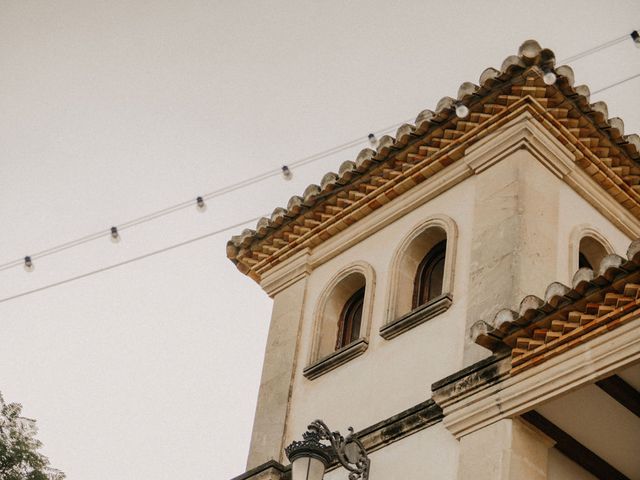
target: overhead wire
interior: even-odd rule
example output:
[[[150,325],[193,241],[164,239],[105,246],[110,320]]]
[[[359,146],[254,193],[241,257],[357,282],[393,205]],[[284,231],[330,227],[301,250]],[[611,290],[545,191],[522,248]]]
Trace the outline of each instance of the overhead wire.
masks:
[[[614,83],[591,92],[591,95],[594,95],[610,89],[611,88],[615,87],[630,81],[636,78],[640,77],[640,73],[636,74],[621,80]]]
[[[59,281],[9,296],[0,299],[0,304],[6,302],[35,293],[66,284],[101,273],[111,270],[154,256],[194,243],[245,225],[252,222],[256,221],[261,217],[255,217],[238,223],[180,242],[116,263]]]
[[[561,59],[560,63],[569,63],[574,62],[585,57],[596,53],[600,51],[623,42],[630,39],[630,34],[625,34],[625,35],[609,41],[595,47],[591,48],[562,60]]]
[[[281,174],[281,167],[279,167],[214,190],[200,196],[204,200],[209,200],[247,187]],[[154,220],[184,209],[192,207],[196,201],[196,197],[141,216],[116,225],[119,232]],[[110,234],[110,227],[91,234],[30,254],[29,257],[34,260],[58,253],[104,237]],[[362,144],[362,138],[358,138],[333,147],[299,159],[287,164],[288,167],[300,167],[317,161]],[[570,63],[620,43],[628,39],[630,35],[626,34],[562,60],[559,63]],[[639,77],[640,73],[592,92],[592,96]],[[24,257],[0,264],[0,271],[2,271],[22,265],[24,261]],[[377,135],[391,131],[406,123],[411,122],[410,119],[372,132]]]
[[[268,178],[278,176],[282,168],[276,168],[201,195],[202,200],[209,200],[260,182]],[[125,230],[187,208],[194,206],[197,199],[194,198],[165,208],[117,225],[118,231]],[[107,228],[80,238],[31,254],[31,259],[38,259],[105,237],[110,233],[111,229]],[[362,139],[358,138],[297,160],[287,165],[291,167],[299,167],[327,157],[358,145],[362,143]],[[0,271],[6,270],[21,265],[25,259],[21,258],[0,265]],[[373,132],[379,134],[391,131],[407,122],[400,122]]]

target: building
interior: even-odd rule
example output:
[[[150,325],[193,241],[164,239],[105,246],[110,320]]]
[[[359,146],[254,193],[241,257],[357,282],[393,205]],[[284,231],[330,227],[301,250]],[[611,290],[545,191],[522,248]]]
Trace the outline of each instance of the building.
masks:
[[[382,136],[376,150],[366,149],[298,197],[228,243],[228,257],[270,295],[274,302],[247,469],[238,479],[283,480],[291,477],[284,450],[316,417],[343,433],[352,424],[370,455],[370,479],[640,479],[640,393],[640,241],[640,136],[625,135],[622,120],[608,117],[606,103],[590,103],[588,87],[575,85],[570,67],[555,67],[554,53],[529,40],[497,70],[490,68],[481,73],[479,84],[463,83],[456,99],[444,97],[433,111],[421,111],[414,125],[402,125],[395,138]],[[347,471],[335,464],[324,474],[326,479],[347,479]]]

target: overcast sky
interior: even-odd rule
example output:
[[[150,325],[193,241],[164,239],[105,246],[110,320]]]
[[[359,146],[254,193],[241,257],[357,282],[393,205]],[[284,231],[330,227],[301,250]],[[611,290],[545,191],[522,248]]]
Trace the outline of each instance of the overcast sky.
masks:
[[[77,281],[5,302],[7,297],[113,264],[271,211],[365,147],[367,133],[414,117],[425,108],[433,109],[441,96],[455,96],[460,82],[475,81],[486,66],[496,67],[526,39],[534,38],[562,59],[640,28],[640,1],[413,1],[286,1],[0,0],[0,264],[99,231],[359,137],[362,145],[295,170],[292,182],[275,178],[211,201],[205,213],[190,208],[122,232],[122,242],[114,244],[106,237],[37,261],[31,274],[19,267],[0,271],[0,390],[8,401],[22,402],[26,415],[37,419],[46,455],[73,480],[227,479],[244,471],[271,305],[269,298],[226,259],[225,242],[233,231]],[[640,72],[640,51],[630,40],[573,63],[577,84],[586,83],[594,90]],[[610,115],[624,118],[627,133],[640,132],[640,78],[593,97],[608,102]]]

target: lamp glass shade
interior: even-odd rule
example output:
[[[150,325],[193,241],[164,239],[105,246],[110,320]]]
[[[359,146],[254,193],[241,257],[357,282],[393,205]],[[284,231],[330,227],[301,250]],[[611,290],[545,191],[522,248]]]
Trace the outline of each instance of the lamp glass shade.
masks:
[[[325,464],[319,459],[314,457],[301,455],[292,462],[292,480],[322,480],[325,472]]]

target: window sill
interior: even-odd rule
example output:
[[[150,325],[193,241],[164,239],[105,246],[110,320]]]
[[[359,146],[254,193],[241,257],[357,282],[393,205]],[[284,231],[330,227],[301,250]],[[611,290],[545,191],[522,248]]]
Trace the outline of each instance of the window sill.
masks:
[[[397,319],[383,326],[380,330],[380,335],[385,339],[389,340],[445,312],[452,304],[452,295],[448,293],[439,296],[409,312]]]
[[[368,342],[363,337],[326,356],[304,368],[303,375],[310,380],[314,379],[360,355],[368,348]]]

